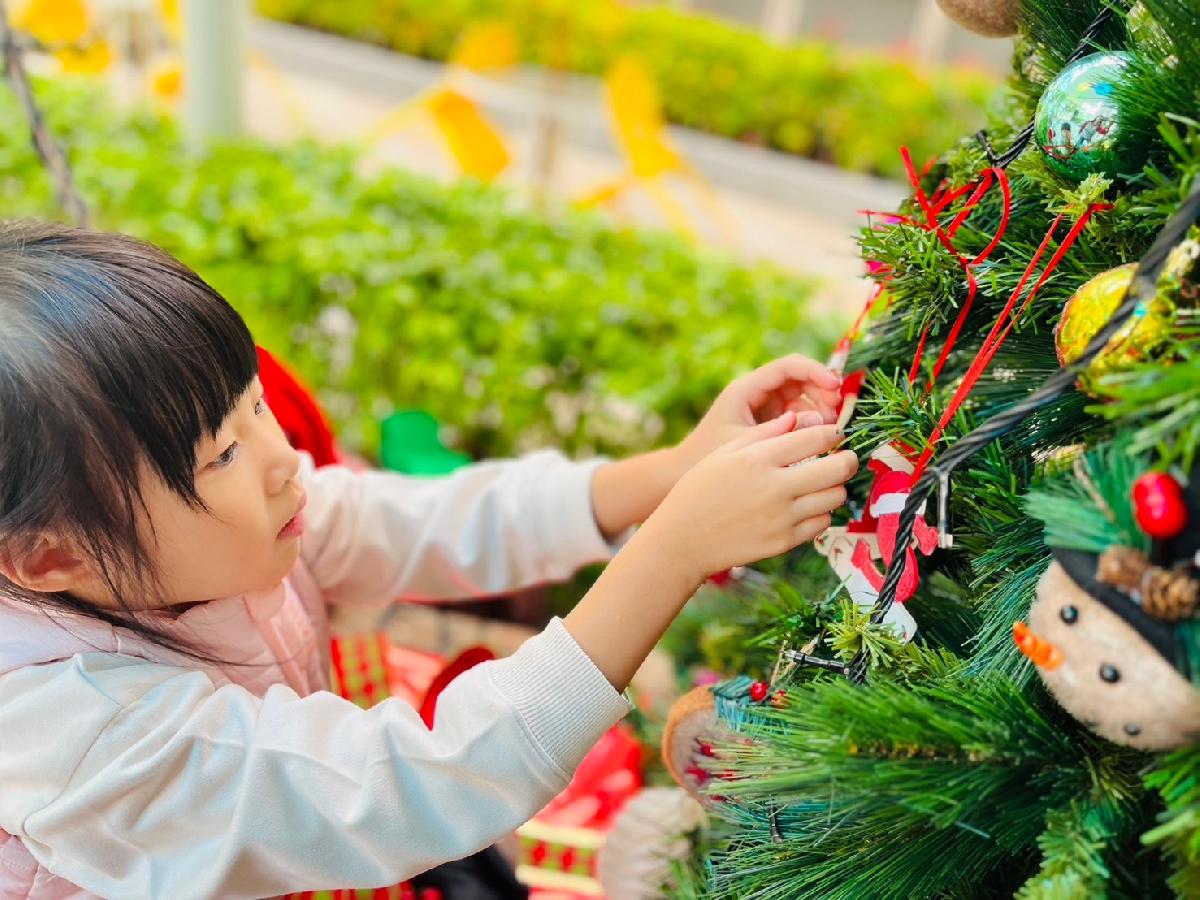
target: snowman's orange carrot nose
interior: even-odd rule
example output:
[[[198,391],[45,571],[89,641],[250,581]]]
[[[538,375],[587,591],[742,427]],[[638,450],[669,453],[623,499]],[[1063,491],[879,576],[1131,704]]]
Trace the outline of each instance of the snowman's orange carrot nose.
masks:
[[[1061,652],[1055,645],[1036,634],[1024,622],[1016,621],[1013,627],[1014,640],[1020,651],[1039,667],[1049,670],[1056,668],[1063,663],[1063,656]]]

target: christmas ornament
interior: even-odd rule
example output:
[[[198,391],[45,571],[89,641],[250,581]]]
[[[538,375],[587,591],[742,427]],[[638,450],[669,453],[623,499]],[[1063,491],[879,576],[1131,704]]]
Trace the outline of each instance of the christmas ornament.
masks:
[[[1101,273],[1084,284],[1065,305],[1055,332],[1055,341],[1059,361],[1064,366],[1078,359],[1092,339],[1106,323],[1122,301],[1134,275],[1136,264],[1128,264]],[[1156,296],[1140,304],[1134,315],[1114,337],[1107,347],[1088,367],[1080,379],[1080,386],[1092,393],[1097,379],[1107,374],[1121,370],[1151,355],[1169,339],[1173,303],[1160,291]]]
[[[863,515],[845,527],[830,528],[813,542],[817,551],[825,556],[858,607],[865,611],[875,607],[885,577],[878,564],[889,565],[896,551],[896,537],[900,515],[911,489],[914,466],[895,445],[888,443],[874,450],[868,465],[875,476]],[[904,641],[910,641],[916,634],[918,624],[902,605],[915,594],[919,580],[915,551],[928,555],[939,545],[938,531],[925,522],[923,506],[914,531],[914,544],[904,548],[906,565],[896,598],[883,620]]]
[[[1099,553],[1058,547],[1053,549],[1055,559],[1040,581],[1027,624],[1016,622],[1013,635],[1021,651],[1037,665],[1040,677],[1062,707],[1095,732],[1115,742],[1146,750],[1170,749],[1200,740],[1200,692],[1190,679],[1194,666],[1189,657],[1183,631],[1200,625],[1196,612],[1200,596],[1200,523],[1192,512],[1200,508],[1200,478],[1194,477],[1177,498],[1185,504],[1182,517],[1174,512],[1149,517],[1153,527],[1170,522],[1147,555],[1138,548],[1113,544]],[[1175,497],[1160,478],[1139,480],[1138,496]]]
[[[1131,55],[1123,52],[1091,54],[1067,66],[1044,91],[1035,113],[1035,138],[1050,168],[1062,175],[1078,181],[1093,173],[1115,176],[1139,171],[1146,155],[1146,141],[1136,133],[1130,112],[1122,108],[1115,87],[1130,78]]]
[[[716,745],[733,742],[748,710],[758,702],[752,696],[761,692],[763,700],[769,691],[764,682],[756,682],[744,675],[714,685],[698,687],[679,698],[671,707],[662,740],[662,751],[665,765],[678,784],[699,801],[709,803],[713,800],[705,791],[714,776],[712,769]],[[755,690],[755,685],[764,685],[765,690]]]
[[[1134,483],[1133,492],[1136,519],[1140,528],[1151,537],[1162,539],[1171,538],[1179,534],[1188,522],[1188,511],[1182,489],[1177,481],[1168,473],[1152,472],[1142,476]]]
[[[1018,627],[1015,632],[1022,651],[1038,666],[1039,675],[1060,704],[1090,729],[1114,742],[1149,750],[1167,749],[1193,742],[1200,734],[1200,693],[1141,631],[1146,628],[1160,634],[1164,626],[1149,616],[1130,598],[1101,598],[1085,588],[1056,560],[1040,581],[1028,628]],[[1081,581],[1092,583],[1086,574],[1079,575]]]
[[[597,874],[606,896],[626,900],[652,900],[664,896],[670,880],[672,863],[687,858],[692,850],[691,835],[704,826],[707,816],[704,807],[685,790],[674,786],[646,789],[629,801],[616,820],[600,852]]]
[[[977,34],[988,37],[1003,37],[1015,34],[1017,29],[1016,0],[938,0],[938,4],[948,17],[961,26]]]

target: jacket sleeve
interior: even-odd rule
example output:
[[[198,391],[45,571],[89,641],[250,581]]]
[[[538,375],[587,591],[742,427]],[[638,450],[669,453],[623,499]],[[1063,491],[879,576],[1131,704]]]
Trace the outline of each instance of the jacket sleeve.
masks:
[[[0,679],[0,827],[17,836],[48,870],[105,898],[253,898],[328,888],[371,888],[394,884],[438,864],[482,849],[532,816],[568,783],[571,772],[602,733],[629,708],[557,620],[511,657],[478,666],[454,680],[439,703],[436,726],[428,731],[409,704],[391,699],[365,711],[325,691],[301,698],[283,686],[273,686],[261,700],[239,686],[215,687],[205,674],[114,655],[84,654],[66,662],[20,669]]]
[[[514,460],[479,462],[441,478],[415,478],[384,471],[357,472],[337,466],[314,469],[305,456],[303,478],[308,492],[307,523],[300,554],[329,603],[382,603],[397,599],[426,600],[476,597],[567,578],[583,565],[610,560],[621,540],[609,545],[598,530],[591,504],[591,478],[604,459],[573,463],[555,451],[543,451]]]

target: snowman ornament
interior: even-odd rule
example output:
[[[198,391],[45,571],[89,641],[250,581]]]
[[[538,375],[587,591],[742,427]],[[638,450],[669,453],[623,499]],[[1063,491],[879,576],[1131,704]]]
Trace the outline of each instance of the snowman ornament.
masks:
[[[1200,594],[1200,484],[1194,476],[1182,516],[1174,514],[1175,523],[1152,542],[1149,555],[1129,546],[1111,546],[1099,554],[1053,547],[1054,560],[1040,581],[1027,623],[1014,624],[1014,638],[1020,650],[1036,665],[1039,676],[1059,704],[1082,724],[1111,741],[1144,750],[1163,750],[1200,742],[1200,692],[1187,675],[1192,668],[1179,637],[1181,625],[1194,621]]]

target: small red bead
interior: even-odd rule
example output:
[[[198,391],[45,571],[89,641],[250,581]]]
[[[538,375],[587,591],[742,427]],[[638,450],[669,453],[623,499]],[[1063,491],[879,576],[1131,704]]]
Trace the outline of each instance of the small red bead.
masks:
[[[766,682],[756,681],[751,686],[749,691],[751,700],[755,702],[761,702],[767,697],[769,690],[769,686]]]
[[[1169,473],[1151,472],[1139,477],[1134,485],[1132,493],[1135,506],[1135,516],[1139,526],[1150,538],[1167,539],[1177,536],[1186,526],[1188,521],[1188,510],[1181,486]]]
[[[577,861],[577,856],[574,848],[568,848],[561,854],[561,866],[564,871],[570,871],[575,865]]]
[[[711,744],[698,740],[699,752],[706,757],[715,757],[715,752]]]
[[[543,842],[539,842],[533,849],[531,853],[531,861],[536,866],[540,866],[545,860],[549,852],[547,845]]]
[[[732,578],[732,569],[727,569],[709,576],[709,582],[716,586],[722,586],[728,583]]]

